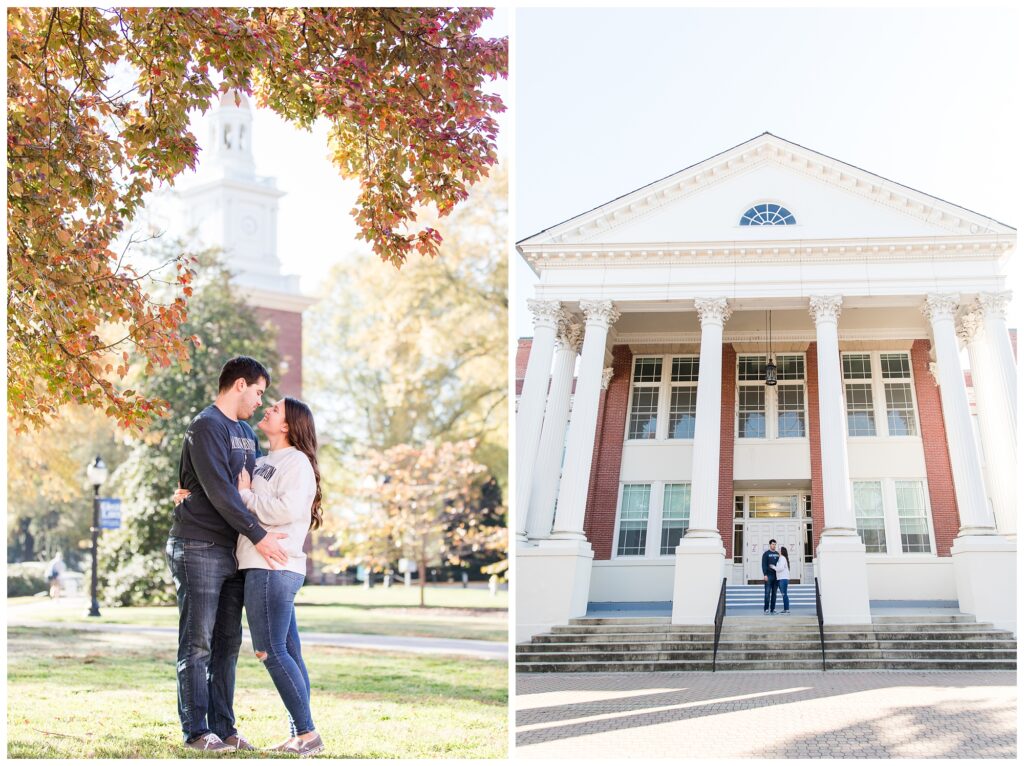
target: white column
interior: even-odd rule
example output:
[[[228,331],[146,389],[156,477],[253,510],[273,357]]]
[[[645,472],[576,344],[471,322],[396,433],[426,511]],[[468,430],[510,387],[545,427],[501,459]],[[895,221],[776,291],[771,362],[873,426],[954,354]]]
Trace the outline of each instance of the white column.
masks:
[[[521,641],[586,613],[593,556],[593,551],[583,532],[583,527],[608,327],[620,316],[610,301],[580,301],[586,321],[585,331],[570,422],[565,462],[559,484],[556,514],[551,536],[537,541],[537,545],[524,545],[516,549],[516,640]]]
[[[676,550],[672,616],[672,623],[695,625],[713,624],[725,566],[725,551],[717,523],[721,430],[722,353],[723,327],[732,312],[725,298],[694,300],[701,324],[701,339],[692,471],[690,522],[687,530]]]
[[[997,398],[995,404],[1001,416],[1006,418],[1009,431],[1015,438],[1017,418],[1017,383],[1016,362],[1010,342],[1005,316],[1007,305],[1011,298],[1011,291],[997,293],[981,293],[977,299],[983,315],[986,345],[993,360],[993,373],[994,391]]]
[[[549,381],[556,329],[559,321],[565,319],[565,313],[558,301],[527,300],[527,304],[534,317],[534,334],[522,391],[519,401],[516,423],[516,480],[515,509],[517,542],[525,542],[530,494],[532,489],[534,468]]]
[[[608,329],[620,316],[611,301],[581,301],[580,305],[585,317],[585,331],[569,430],[565,461],[557,497],[557,506],[552,536],[557,539],[585,541],[583,529],[592,459]]]
[[[931,323],[939,384],[941,389],[941,404],[947,435],[949,454],[961,524],[960,534],[995,534],[994,522],[987,503],[980,461],[974,437],[968,400],[954,324],[959,296],[951,294],[929,294],[922,310]]]
[[[1012,419],[1003,404],[995,379],[994,363],[984,328],[983,311],[975,309],[959,317],[957,325],[958,337],[968,350],[985,468],[985,481],[992,504],[997,531],[1009,537],[1016,537],[1015,497],[1016,467],[1016,435],[1011,429]]]
[[[871,622],[868,591],[865,548],[857,533],[853,508],[846,439],[845,403],[838,338],[838,323],[842,302],[842,296],[812,296],[808,308],[816,326],[820,439],[824,512],[824,527],[816,554],[816,561],[821,592],[823,617],[827,624],[867,624]]]
[[[961,527],[951,549],[960,610],[975,615],[979,620],[992,622],[998,627],[1016,630],[1016,545],[996,532],[986,498],[979,457],[973,434],[968,401],[954,325],[958,296],[953,294],[930,294],[921,308],[931,324],[943,415]]]
[[[576,361],[583,339],[583,326],[575,322],[562,322],[557,335],[554,367],[538,450],[526,532],[528,538],[532,540],[548,537],[552,529],[562,463]]]

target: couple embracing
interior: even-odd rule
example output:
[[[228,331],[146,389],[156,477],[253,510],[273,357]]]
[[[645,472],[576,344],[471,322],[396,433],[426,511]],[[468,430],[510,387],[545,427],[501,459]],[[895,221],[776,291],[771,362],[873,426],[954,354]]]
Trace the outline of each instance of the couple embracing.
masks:
[[[790,577],[789,556],[787,548],[783,545],[780,551],[776,550],[777,542],[774,538],[769,543],[769,547],[762,555],[762,568],[765,586],[764,599],[764,614],[776,615],[776,594],[778,589],[782,591],[784,608],[782,614],[790,614],[789,606],[788,587]]]
[[[325,749],[310,714],[310,683],[301,652],[293,601],[306,576],[303,544],[308,531],[321,525],[321,495],[313,414],[305,404],[288,396],[268,407],[258,425],[269,440],[270,452],[262,456],[255,434],[246,421],[254,415],[272,378],[258,361],[242,355],[227,362],[221,371],[217,399],[194,418],[185,434],[179,469],[179,488],[173,497],[176,505],[166,552],[176,591],[179,614],[179,644],[177,658],[178,710],[186,747],[214,753],[256,749],[236,729],[233,706],[236,666],[242,641],[242,610],[244,604],[255,654],[268,671],[288,713],[291,736],[272,750],[302,756],[314,755]]]

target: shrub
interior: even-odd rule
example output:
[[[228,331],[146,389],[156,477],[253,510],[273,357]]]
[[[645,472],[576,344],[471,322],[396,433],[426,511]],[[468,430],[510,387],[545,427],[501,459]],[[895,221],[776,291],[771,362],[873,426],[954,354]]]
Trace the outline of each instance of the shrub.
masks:
[[[7,597],[29,596],[48,591],[48,584],[45,577],[46,568],[49,565],[45,562],[22,562],[8,565],[7,585]]]

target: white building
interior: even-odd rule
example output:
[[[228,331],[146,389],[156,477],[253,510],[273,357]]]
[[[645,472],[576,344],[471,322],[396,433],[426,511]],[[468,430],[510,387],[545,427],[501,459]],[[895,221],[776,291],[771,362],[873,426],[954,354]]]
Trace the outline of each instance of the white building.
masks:
[[[820,581],[826,623],[867,624],[870,601],[954,601],[965,612],[1015,630],[1016,366],[1005,318],[1007,268],[1017,237],[1009,226],[767,133],[523,240],[517,248],[540,278],[533,301],[534,331],[517,414],[516,537],[518,636],[520,641],[586,612],[588,602],[672,602],[673,623],[712,623],[723,577],[733,584],[761,580],[760,553],[773,536],[790,549],[794,580]],[[976,437],[959,356],[967,344],[980,440]],[[764,385],[767,360],[777,365],[777,385]]]

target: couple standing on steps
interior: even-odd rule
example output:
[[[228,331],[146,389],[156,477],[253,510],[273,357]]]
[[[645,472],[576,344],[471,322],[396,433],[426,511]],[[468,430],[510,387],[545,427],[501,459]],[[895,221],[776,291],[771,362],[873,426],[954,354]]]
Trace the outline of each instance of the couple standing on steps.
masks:
[[[790,576],[788,551],[785,546],[781,547],[781,552],[776,550],[777,541],[773,538],[769,542],[769,549],[762,554],[762,569],[765,584],[764,603],[764,614],[776,614],[776,600],[777,590],[781,590],[783,597],[783,614],[789,614],[788,585]]]

